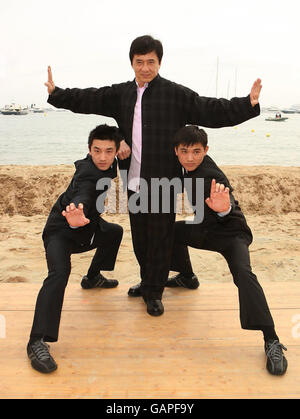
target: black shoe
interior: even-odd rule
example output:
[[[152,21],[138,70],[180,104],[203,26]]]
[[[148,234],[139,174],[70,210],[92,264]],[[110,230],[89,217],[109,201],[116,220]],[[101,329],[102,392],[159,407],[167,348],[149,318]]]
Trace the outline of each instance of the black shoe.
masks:
[[[102,288],[113,288],[117,286],[118,286],[119,282],[117,280],[109,279],[106,278],[100,273],[92,279],[90,279],[86,276],[83,277],[81,283],[82,288],[86,289],[97,288],[97,287]]]
[[[157,299],[149,299],[145,300],[147,307],[147,313],[153,316],[159,316],[163,314],[164,312],[164,307],[161,300]]]
[[[269,372],[274,375],[282,375],[286,372],[288,363],[287,362],[286,358],[284,357],[282,349],[286,350],[288,349],[277,340],[268,340],[265,344],[265,351],[267,358],[267,362],[266,367]]]
[[[29,358],[31,362],[32,367],[38,371],[44,373],[49,373],[54,371],[57,369],[57,365],[53,358],[49,352],[49,346],[42,340],[37,340],[32,343],[29,342],[27,346],[27,353]]]
[[[138,283],[137,285],[130,287],[128,291],[128,295],[132,297],[138,297],[142,296],[141,289],[141,283]]]
[[[200,284],[196,275],[194,275],[190,278],[183,276],[184,275],[180,273],[175,276],[168,279],[165,286],[168,287],[183,287],[191,289],[196,289],[198,288]]]

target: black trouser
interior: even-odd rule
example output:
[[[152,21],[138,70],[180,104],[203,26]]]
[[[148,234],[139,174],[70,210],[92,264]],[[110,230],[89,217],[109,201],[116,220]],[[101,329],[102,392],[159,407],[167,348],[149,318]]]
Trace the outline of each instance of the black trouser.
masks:
[[[192,267],[187,246],[195,248],[213,251],[220,253],[226,260],[233,277],[233,281],[238,288],[239,301],[240,307],[240,317],[241,327],[244,329],[261,330],[265,327],[274,327],[274,323],[264,294],[263,290],[251,268],[249,250],[249,242],[246,237],[233,235],[220,238],[215,235],[205,234],[202,238],[194,224],[187,224],[183,221],[179,221],[175,223],[175,232],[171,266],[170,270],[181,272],[192,272]]]
[[[173,206],[172,204],[170,213],[150,213],[152,212],[144,213],[140,212],[135,214],[129,210],[130,221],[133,246],[135,255],[140,266],[141,286],[141,290],[142,294],[145,299],[161,299],[165,284],[168,278],[172,249],[175,219],[176,214],[172,210]],[[128,191],[129,199],[134,192]],[[171,193],[171,200],[174,198]]]
[[[97,226],[92,244],[82,246],[58,233],[49,235],[44,238],[44,243],[48,268],[48,276],[45,280],[37,298],[34,318],[30,338],[44,338],[45,341],[53,342],[57,341],[62,308],[65,290],[71,270],[71,254],[86,252],[96,248],[97,249],[93,258],[87,275],[91,278],[99,274],[100,270],[113,271],[119,247],[122,239],[123,231],[122,227],[117,224],[109,223],[105,222]]]

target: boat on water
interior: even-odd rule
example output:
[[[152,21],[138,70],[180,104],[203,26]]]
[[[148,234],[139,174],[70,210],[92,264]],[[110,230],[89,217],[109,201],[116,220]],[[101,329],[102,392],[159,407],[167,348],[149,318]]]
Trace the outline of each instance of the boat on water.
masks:
[[[281,113],[276,113],[275,117],[269,117],[264,119],[267,121],[278,121],[276,122],[284,121],[288,119],[288,117],[283,117],[282,118]]]
[[[283,109],[282,112],[286,114],[293,114],[297,113],[297,110],[295,109],[290,108],[288,109]]]
[[[28,108],[25,108],[20,105],[17,105],[13,103],[9,105],[5,105],[5,107],[1,109],[1,113],[4,115],[25,115],[29,113]]]
[[[37,113],[44,113],[44,109],[36,106],[35,104],[31,104],[30,108],[29,109],[30,112]]]

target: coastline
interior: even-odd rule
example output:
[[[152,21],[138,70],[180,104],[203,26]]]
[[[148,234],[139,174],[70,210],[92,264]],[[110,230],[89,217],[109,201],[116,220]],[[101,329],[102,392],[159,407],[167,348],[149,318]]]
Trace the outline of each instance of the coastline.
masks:
[[[300,167],[260,166],[221,166],[228,177],[234,189],[234,196],[239,202],[254,236],[250,251],[252,267],[260,282],[267,281],[300,281],[300,198],[298,190],[300,183]],[[1,267],[0,282],[42,282],[46,276],[47,271],[41,234],[50,209],[59,195],[64,191],[72,176],[75,168],[71,165],[39,166],[27,166],[9,165],[0,167],[1,188],[0,193],[0,209],[1,219],[0,236],[1,248],[0,253]],[[110,222],[119,223],[125,230],[114,272],[107,273],[108,278],[117,278],[121,282],[130,285],[139,282],[139,269],[133,252],[128,214],[118,214],[107,212],[102,216]],[[211,252],[189,249],[194,269],[201,282],[230,282],[232,278],[225,261],[221,255]],[[72,272],[69,281],[79,284],[88,267],[94,251],[72,256]]]

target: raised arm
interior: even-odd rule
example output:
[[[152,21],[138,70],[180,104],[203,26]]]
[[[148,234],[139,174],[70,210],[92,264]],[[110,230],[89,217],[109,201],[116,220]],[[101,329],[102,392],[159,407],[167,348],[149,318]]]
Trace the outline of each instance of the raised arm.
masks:
[[[69,110],[76,113],[91,114],[96,114],[111,117],[117,120],[118,118],[119,95],[118,90],[115,86],[107,86],[99,88],[68,88],[64,89],[60,88],[54,84],[53,79],[52,70],[50,66],[48,66],[48,81],[44,83],[48,90],[49,95],[48,102],[55,107]]]

